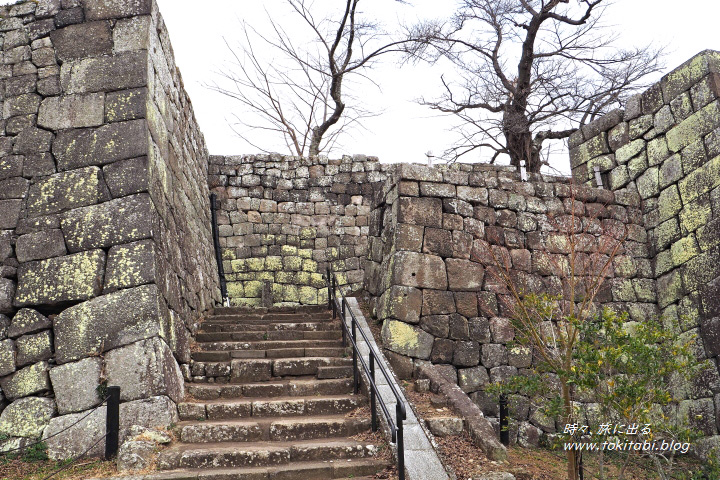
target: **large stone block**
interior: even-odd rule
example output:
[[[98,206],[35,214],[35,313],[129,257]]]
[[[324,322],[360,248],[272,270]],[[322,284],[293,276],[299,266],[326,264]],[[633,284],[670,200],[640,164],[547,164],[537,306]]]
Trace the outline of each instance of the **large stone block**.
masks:
[[[180,402],[184,396],[184,382],[181,371],[168,345],[158,337],[137,342],[108,352],[105,357],[105,361],[108,384],[121,387],[121,399],[126,401],[147,398],[154,396],[166,395],[176,402]]]
[[[0,416],[0,433],[12,437],[17,437],[36,438],[40,436],[52,417],[55,413],[55,403],[53,399],[47,398],[30,397],[18,400],[9,405]]]
[[[478,390],[489,382],[489,376],[486,368],[481,366],[471,368],[461,369],[458,370],[458,384],[465,393],[473,392]]]
[[[109,192],[104,182],[101,169],[93,166],[66,172],[57,173],[39,181],[31,186],[28,201],[28,215],[32,217],[41,216],[65,211],[74,208],[96,204],[109,199]]]
[[[60,313],[54,320],[54,327],[56,342],[56,359],[59,364],[65,363],[85,357],[102,353],[115,348],[158,335],[163,321],[167,314],[166,308],[162,308],[160,296],[155,285],[148,285],[124,290],[99,297],[69,308]]]
[[[18,270],[18,285],[15,300],[15,306],[36,305],[52,305],[65,302],[85,300],[97,296],[101,293],[105,261],[105,253],[101,250],[95,250],[71,255],[21,264]]]
[[[687,146],[709,134],[717,127],[717,119],[720,118],[720,101],[716,101],[704,107],[669,131],[667,134],[668,147],[671,152],[678,152]]]
[[[457,341],[453,358],[453,364],[459,367],[474,367],[480,363],[480,347],[478,343],[474,341]]]
[[[20,199],[12,199],[8,200],[0,200],[0,230],[11,230],[16,228],[19,219],[23,201]]]
[[[413,225],[420,225],[439,228],[442,228],[442,200],[438,198],[404,197],[399,199],[399,204],[397,220],[400,223],[405,223]]]
[[[155,272],[156,268],[155,257],[155,244],[151,239],[124,245],[114,246],[109,250],[105,277],[104,292],[108,293],[124,288],[128,288],[155,282]]]
[[[11,313],[13,310],[13,299],[16,291],[16,287],[14,282],[7,278],[0,278],[0,314],[7,313]]]
[[[98,357],[90,357],[74,362],[65,364],[52,368],[49,373],[57,404],[59,415],[83,411],[98,405],[102,399],[98,396],[97,387],[101,384],[102,360]]]
[[[174,402],[166,396],[158,396],[147,399],[125,402],[120,405],[120,436],[121,442],[127,437],[129,428],[135,425],[145,427],[150,429],[155,428],[168,428],[170,425],[178,422],[178,417],[177,408]]]
[[[445,260],[447,268],[447,274],[449,282],[449,289],[453,291],[476,291],[482,288],[484,276],[484,268],[480,263],[459,259],[449,258]]]
[[[93,20],[117,18],[127,17],[139,15],[147,15],[151,13],[152,0],[105,0],[101,1],[96,1],[86,2],[84,8],[86,20]]]
[[[7,331],[7,335],[12,338],[16,338],[26,334],[38,332],[52,327],[52,322],[47,318],[35,310],[26,308],[20,310],[15,314]]]
[[[421,329],[403,322],[388,319],[383,323],[382,334],[384,347],[392,351],[404,355],[425,360],[430,358],[434,340],[434,337]]]
[[[103,167],[104,176],[111,193],[114,198],[121,197],[136,193],[148,191],[148,172],[147,157],[140,157],[138,158],[117,161]]]
[[[18,237],[16,248],[16,255],[19,262],[23,263],[34,260],[42,260],[65,255],[67,252],[63,235],[61,230],[57,229],[51,229],[26,234]]]
[[[45,130],[33,127],[24,128],[16,137],[12,152],[22,155],[42,154],[50,151],[54,137],[53,133]]]
[[[379,302],[380,306],[379,318],[382,320],[388,318],[393,318],[408,323],[417,324],[420,319],[420,312],[422,305],[422,292],[417,288],[394,285],[384,293]]]
[[[22,336],[16,340],[17,356],[16,361],[18,367],[27,365],[50,359],[52,355],[52,333],[49,329],[39,333]]]
[[[50,38],[55,49],[58,59],[64,62],[70,60],[86,57],[90,57],[111,54],[113,46],[112,34],[109,22],[105,21],[99,21],[97,22],[88,22],[69,26],[55,30],[50,33]]]
[[[64,415],[50,419],[49,423],[43,434],[43,438],[48,448],[47,453],[52,460],[62,460],[75,457],[88,450],[87,456],[94,457],[103,456],[105,447],[105,439],[97,441],[106,434],[106,425],[107,407],[103,406],[91,413],[86,412]],[[96,441],[97,445],[93,446]]]
[[[14,343],[11,339],[7,339],[0,342],[0,376],[4,376],[8,375],[12,373],[16,370],[15,361],[15,356]]]
[[[401,251],[395,253],[391,261],[390,271],[391,279],[391,284],[433,289],[444,290],[447,288],[447,279],[445,263],[441,257],[405,251]]]
[[[137,16],[127,19],[119,20],[115,25],[113,33],[114,52],[122,52],[140,50],[148,50],[149,40],[150,39],[149,28],[151,24],[151,16]]]
[[[72,95],[47,98],[41,103],[38,118],[38,125],[51,130],[91,127],[103,125],[104,115],[105,93],[92,93],[82,95]]]
[[[112,91],[142,87],[147,85],[147,52],[140,51],[119,54],[119,55],[90,58],[64,62],[61,68],[61,83],[63,90],[66,94]]]
[[[96,248],[103,248],[149,238],[152,234],[152,204],[148,194],[139,194],[109,201],[101,204],[75,209],[64,214],[61,221],[61,226],[69,251],[74,252]]]
[[[140,157],[148,154],[148,130],[144,119],[125,122],[119,122],[106,125],[93,129],[72,129],[59,132],[53,144],[52,150],[57,162],[58,170],[69,170],[92,165],[104,165],[119,160]]]
[[[707,75],[713,72],[717,72],[717,67],[720,62],[720,54],[714,51],[706,50],[687,61],[663,77],[661,85],[664,101],[667,103],[671,102],[674,98],[686,91],[701,80]]]
[[[0,386],[5,396],[9,399],[15,399],[32,395],[50,390],[50,384],[48,374],[48,366],[47,362],[40,362],[33,365],[20,369],[13,374],[0,380]]]
[[[710,160],[699,168],[690,173],[677,184],[684,204],[687,205],[701,195],[711,190],[720,185],[720,155]]]

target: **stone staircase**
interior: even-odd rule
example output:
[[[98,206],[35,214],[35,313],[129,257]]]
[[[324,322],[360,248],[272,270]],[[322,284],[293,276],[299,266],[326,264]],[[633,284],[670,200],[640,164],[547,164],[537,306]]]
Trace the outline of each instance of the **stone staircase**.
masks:
[[[173,479],[242,480],[323,480],[347,478],[359,479],[368,478],[387,467],[387,461],[376,458],[381,447],[376,443],[354,440],[353,436],[370,430],[369,413],[365,396],[353,394],[352,355],[343,347],[339,320],[333,320],[330,312],[317,307],[292,309],[248,310],[237,308],[219,308],[202,325],[193,354],[192,381],[186,387],[188,398],[179,407],[181,421],[177,426],[178,442],[161,453],[157,466]]]

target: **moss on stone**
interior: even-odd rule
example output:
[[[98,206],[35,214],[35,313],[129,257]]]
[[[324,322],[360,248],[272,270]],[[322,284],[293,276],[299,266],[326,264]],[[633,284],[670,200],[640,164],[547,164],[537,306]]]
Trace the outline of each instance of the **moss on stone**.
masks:
[[[675,267],[679,266],[701,253],[694,235],[692,235],[682,238],[673,244],[671,248],[672,259]]]

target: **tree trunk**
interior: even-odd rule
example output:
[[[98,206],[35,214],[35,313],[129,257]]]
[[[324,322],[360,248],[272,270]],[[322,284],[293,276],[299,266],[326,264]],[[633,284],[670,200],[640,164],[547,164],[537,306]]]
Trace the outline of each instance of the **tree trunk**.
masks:
[[[525,159],[527,172],[539,173],[541,167],[540,152],[534,145],[533,138],[529,123],[525,115],[523,110],[513,103],[504,114],[503,119],[503,131],[506,141],[506,145],[510,159],[510,164],[518,168],[520,167],[520,161]]]
[[[569,424],[572,420],[572,406],[570,394],[570,389],[568,384],[562,381],[562,390],[563,402],[565,411],[563,417],[564,424]],[[568,463],[567,472],[568,476],[568,480],[577,480],[577,473],[578,471],[576,450],[568,449],[566,452]]]

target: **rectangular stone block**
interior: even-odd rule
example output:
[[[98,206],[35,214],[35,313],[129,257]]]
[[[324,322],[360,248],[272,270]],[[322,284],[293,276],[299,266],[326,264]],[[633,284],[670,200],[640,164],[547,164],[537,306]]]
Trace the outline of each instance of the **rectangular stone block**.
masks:
[[[18,270],[18,285],[15,300],[15,306],[36,305],[52,305],[65,302],[84,300],[97,296],[101,293],[105,261],[105,254],[101,249],[77,254],[21,264]]]
[[[109,199],[109,193],[103,179],[102,172],[99,167],[87,167],[53,175],[38,181],[30,187],[28,202],[28,217],[36,217],[66,211],[74,208],[97,204]]]
[[[72,25],[55,30],[49,34],[56,52],[58,59],[64,62],[70,60],[86,57],[92,57],[111,54],[113,46],[112,34],[109,22],[105,21],[100,21],[96,22],[89,22]]]
[[[44,99],[40,106],[38,117],[38,125],[47,129],[54,130],[101,126],[104,121],[105,93],[90,93],[92,94],[71,95],[56,97],[51,97]]]
[[[125,121],[146,118],[147,88],[140,88],[107,93],[105,101],[105,122],[111,122]]]
[[[22,263],[34,260],[41,260],[65,255],[67,251],[65,247],[65,242],[61,230],[57,229],[50,229],[52,230],[40,231],[31,233],[18,237],[16,248],[16,254],[18,261]]]
[[[16,340],[17,357],[16,360],[17,366],[19,367],[47,360],[52,356],[52,334],[49,329],[39,333],[22,336]]]
[[[138,50],[148,50],[150,34],[149,28],[151,23],[151,16],[138,16],[127,19],[121,19],[115,25],[113,32],[114,53]]]
[[[117,161],[103,167],[103,171],[106,183],[113,198],[123,197],[129,195],[148,191],[148,171],[147,156],[137,158]]]
[[[438,228],[442,228],[442,200],[438,198],[403,197],[399,199],[398,217],[397,215],[398,223],[405,223],[415,225],[421,225],[434,227]]]
[[[686,205],[705,193],[720,185],[720,155],[709,161],[689,174],[677,184],[678,186],[683,203]]]
[[[447,289],[447,279],[445,263],[441,257],[406,251],[401,251],[394,254],[391,261],[391,281],[392,285],[403,285],[405,286],[443,290]]]
[[[120,90],[147,86],[147,51],[141,51],[124,53],[112,56],[99,57],[68,61],[61,66],[61,83],[64,93],[69,94]]]
[[[720,65],[720,53],[713,51],[707,50],[697,55],[669,73],[662,78],[661,84],[664,101],[667,103],[671,102],[675,97],[688,90],[705,76],[713,72],[718,72],[718,65]]]
[[[22,205],[22,199],[11,199],[9,200],[0,200],[0,230],[10,230],[16,228],[19,218]]]
[[[102,360],[98,357],[89,357],[76,362],[68,363],[53,368],[49,371],[59,415],[83,411],[96,406],[102,400],[97,393],[97,388],[100,383],[100,378],[102,370]]]
[[[155,272],[156,268],[155,257],[155,244],[153,240],[146,240],[125,245],[114,246],[109,250],[104,285],[104,293],[109,293],[122,288],[128,288],[155,282]]]
[[[149,194],[139,194],[113,200],[101,204],[75,209],[63,214],[61,221],[61,226],[69,251],[74,252],[96,248],[103,248],[149,238],[152,234],[152,227],[153,209]]]
[[[108,294],[68,308],[55,317],[54,324],[56,343],[56,360],[60,364],[99,354],[115,348],[158,335],[164,318],[168,315],[155,285],[145,285]]]
[[[148,154],[148,129],[144,120],[135,120],[133,121],[113,123],[94,129],[82,129],[61,131],[55,140],[52,150],[57,162],[58,170],[69,170],[92,165],[104,165],[119,160],[144,156]]]
[[[105,0],[101,1],[88,1],[84,7],[85,16],[87,20],[93,20],[128,17],[138,15],[146,15],[150,14],[152,4],[151,0]]]
[[[715,101],[700,110],[676,126],[667,133],[668,148],[673,152],[678,152],[695,141],[700,140],[706,135],[712,132],[718,125],[718,118],[720,118],[720,101]]]
[[[50,390],[50,384],[48,374],[48,362],[40,362],[21,369],[13,374],[0,380],[0,386],[5,396],[11,400]]]

